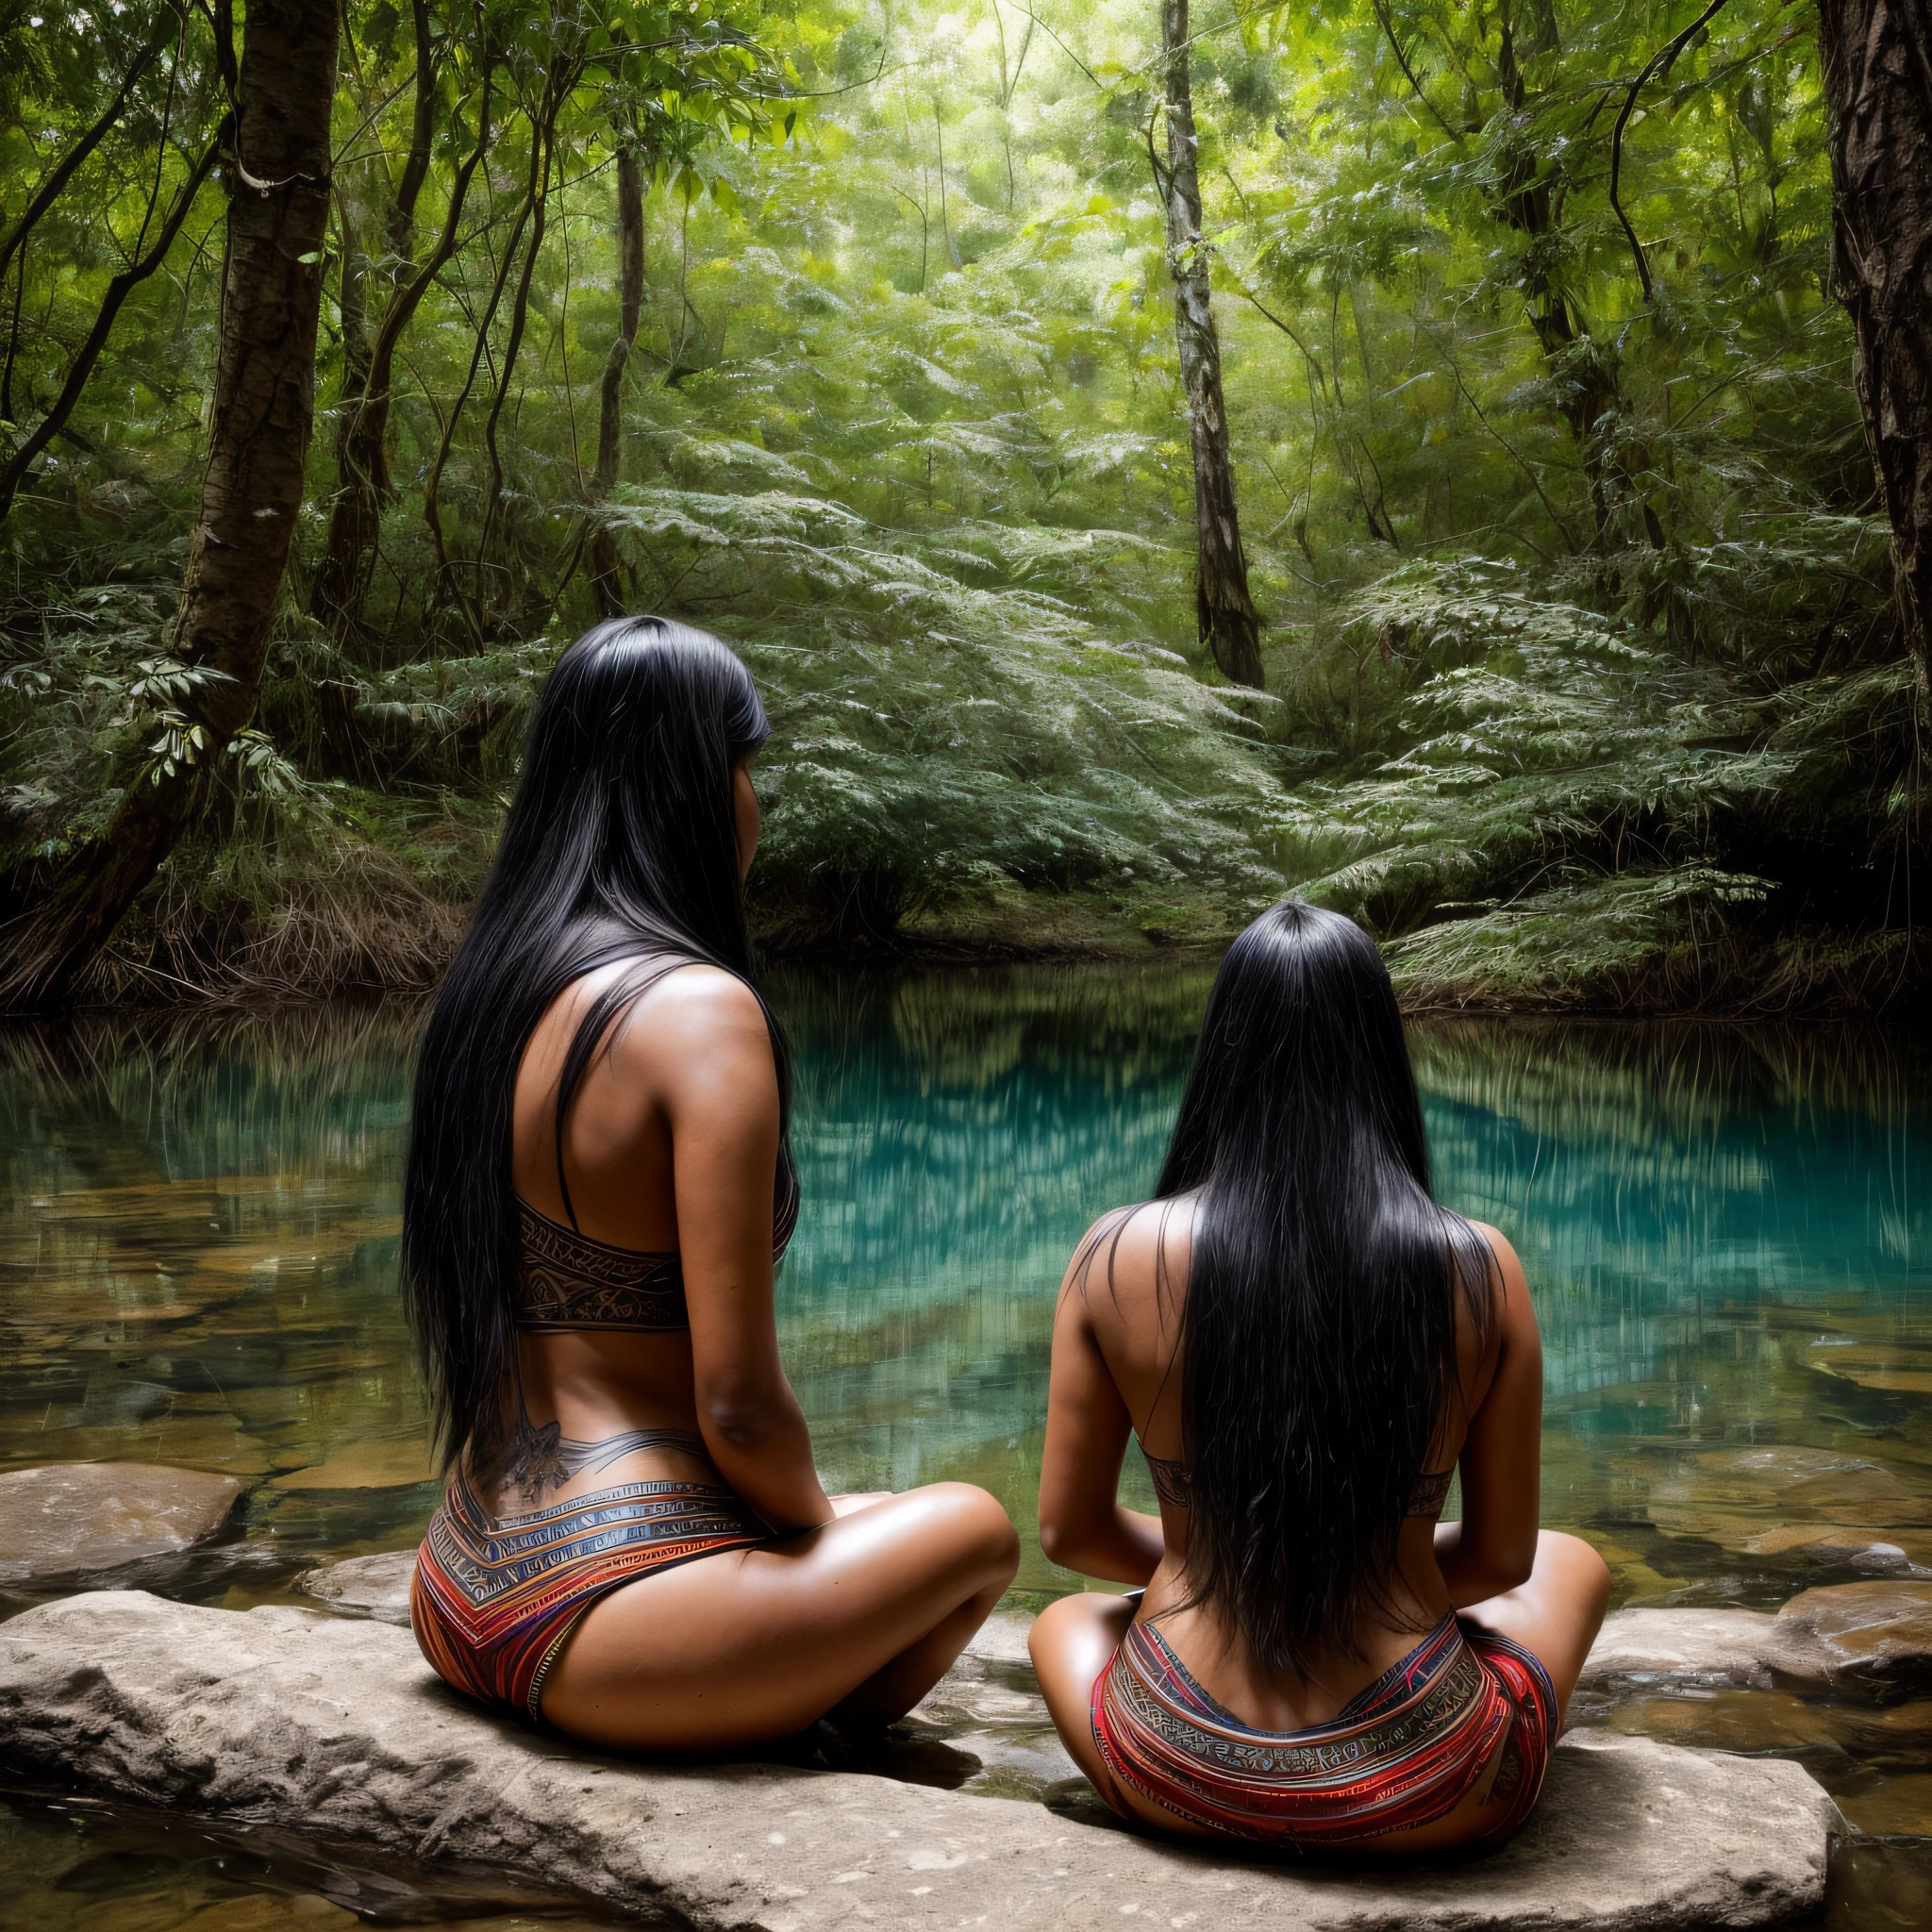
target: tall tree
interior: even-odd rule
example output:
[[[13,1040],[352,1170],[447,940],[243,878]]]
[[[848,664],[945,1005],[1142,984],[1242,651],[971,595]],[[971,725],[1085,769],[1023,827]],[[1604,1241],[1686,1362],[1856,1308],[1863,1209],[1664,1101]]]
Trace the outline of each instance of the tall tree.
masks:
[[[415,96],[409,149],[387,218],[394,286],[373,337],[358,352],[346,356],[337,431],[338,488],[310,603],[314,614],[341,635],[358,625],[383,509],[395,493],[387,464],[394,361],[404,334],[458,250],[461,220],[472,180],[496,137],[491,116],[495,51],[479,22],[475,58],[481,75],[476,140],[455,172],[441,230],[424,264],[413,264],[416,209],[430,166],[439,83],[425,0],[417,0]],[[341,272],[347,338],[351,261],[346,233]]]
[[[1924,676],[1932,683],[1932,6],[1925,0],[1819,0],[1822,69],[1830,114],[1834,211],[1833,282],[1853,324],[1856,383],[1879,486],[1893,535],[1895,590],[1903,629]]]
[[[304,463],[312,425],[314,359],[331,179],[330,117],[337,74],[338,0],[249,0],[237,83],[233,156],[222,165],[228,204],[220,339],[208,459],[172,648],[181,670],[166,680],[170,718],[160,757],[123,765],[120,801],[105,831],[74,849],[8,933],[0,1006],[14,1010],[64,996],[162,862],[204,799],[212,763],[253,715],[277,596],[303,495]]]
[[[643,285],[643,177],[635,146],[627,143],[620,150],[617,164],[617,207],[619,255],[619,326],[604,367],[601,383],[598,448],[594,475],[595,497],[600,504],[608,499],[617,480],[621,462],[625,377],[641,322]],[[601,523],[592,535],[591,549],[591,582],[601,613],[607,616],[622,614],[622,600],[618,583],[616,547],[608,528]]]
[[[1546,104],[1532,95],[1517,53],[1507,8],[1502,11],[1494,63],[1501,100],[1484,130],[1496,162],[1491,201],[1495,216],[1524,238],[1514,272],[1528,320],[1551,373],[1561,414],[1579,450],[1590,493],[1596,544],[1601,551],[1611,547],[1627,481],[1613,457],[1615,425],[1624,410],[1616,349],[1592,332],[1568,273],[1563,212],[1567,184],[1540,142],[1539,112]],[[1555,43],[1554,22],[1543,21],[1534,41]]]
[[[1191,98],[1189,0],[1161,0],[1161,49],[1167,156],[1164,167],[1150,142],[1149,151],[1166,216],[1169,263],[1175,290],[1175,329],[1192,446],[1197,529],[1197,634],[1223,672],[1234,681],[1258,689],[1264,684],[1259,647],[1259,618],[1249,591],[1224,402],[1218,337],[1211,308],[1210,253],[1203,239],[1197,138]]]

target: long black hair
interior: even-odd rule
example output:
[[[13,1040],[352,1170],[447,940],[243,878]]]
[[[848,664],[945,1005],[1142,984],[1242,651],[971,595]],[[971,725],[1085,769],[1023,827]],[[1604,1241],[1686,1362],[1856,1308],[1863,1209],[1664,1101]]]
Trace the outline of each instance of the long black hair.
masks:
[[[517,1221],[510,1164],[513,1091],[524,1053],[541,1017],[575,980],[615,960],[631,962],[591,1004],[575,1032],[561,1073],[554,1131],[560,1188],[565,1115],[592,1060],[647,987],[677,965],[703,961],[752,982],[733,798],[734,766],[768,738],[768,718],[745,666],[718,638],[666,619],[641,617],[600,622],[561,653],[538,701],[496,860],[431,1011],[419,1050],[404,1195],[404,1297],[430,1386],[434,1421],[445,1468],[468,1445],[479,1469],[501,1458],[520,1408],[513,1312]],[[785,1124],[790,1119],[790,1062],[784,1034],[766,1007]],[[788,1144],[781,1141],[777,1208],[796,1194]]]
[[[1180,1325],[1183,1443],[1192,1484],[1188,1569],[1192,1601],[1217,1609],[1268,1667],[1301,1671],[1325,1652],[1359,1655],[1356,1634],[1369,1614],[1391,1615],[1389,1587],[1407,1503],[1457,1383],[1456,1299],[1462,1294],[1478,1335],[1485,1327],[1494,1259],[1480,1233],[1432,1199],[1424,1120],[1396,999],[1377,947],[1351,919],[1289,899],[1256,919],[1235,941],[1217,974],[1157,1193],[1163,1199],[1199,1191]]]

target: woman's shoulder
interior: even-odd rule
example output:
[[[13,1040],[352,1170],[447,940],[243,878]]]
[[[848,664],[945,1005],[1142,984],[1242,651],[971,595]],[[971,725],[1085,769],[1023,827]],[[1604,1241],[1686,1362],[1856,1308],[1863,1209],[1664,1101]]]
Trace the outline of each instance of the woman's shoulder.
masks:
[[[1192,1194],[1129,1204],[1108,1210],[1091,1224],[1077,1244],[1067,1275],[1067,1284],[1084,1292],[1097,1281],[1106,1285],[1114,1299],[1177,1288],[1184,1284],[1197,1202]]]
[[[615,1094],[669,1096],[674,1091],[723,1086],[735,1091],[774,1077],[774,1058],[763,1008],[752,989],[734,973],[701,962],[656,962],[632,957],[599,965],[571,983],[552,1005],[533,1040],[551,1078],[567,1043],[599,1001],[615,994],[621,999],[585,1072],[585,1090]]]
[[[1489,1271],[1491,1304],[1504,1304],[1520,1293],[1526,1298],[1526,1280],[1521,1261],[1511,1242],[1500,1230],[1489,1224],[1465,1217],[1465,1224],[1485,1244],[1492,1264]]]
[[[763,1036],[766,1031],[764,1008],[746,980],[726,969],[699,961],[672,961],[646,990],[640,1004],[648,1003],[654,1012],[685,1024],[724,1028],[753,1025]]]
[[[764,1007],[745,981],[727,970],[698,962],[680,962],[646,986],[611,1041],[611,1058],[618,1072],[648,1072],[679,1084],[715,1074],[728,1079],[754,1066],[769,1072],[774,1061]]]

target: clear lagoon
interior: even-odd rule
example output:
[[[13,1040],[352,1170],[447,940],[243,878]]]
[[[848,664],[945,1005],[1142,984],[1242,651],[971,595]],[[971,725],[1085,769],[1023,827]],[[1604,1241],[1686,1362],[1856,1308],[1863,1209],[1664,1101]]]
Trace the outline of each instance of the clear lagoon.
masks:
[[[1621,1602],[1777,1605],[1802,1588],[1932,1561],[1932,1041],[1847,1028],[1424,1022],[1412,1034],[1443,1200],[1501,1226],[1524,1255],[1546,1340],[1545,1521],[1591,1536],[1614,1566]],[[433,1506],[421,1388],[396,1299],[397,1211],[413,1013],[378,1010],[110,1020],[0,1039],[0,1468],[102,1457],[223,1470],[251,1486],[245,1534],[183,1571],[183,1593],[233,1606],[281,1599],[317,1560],[408,1545]],[[879,977],[783,976],[773,989],[798,1049],[795,1135],[806,1208],[778,1286],[783,1346],[831,1484],[869,1489],[962,1475],[993,1489],[1030,1533],[1054,1293],[1074,1239],[1097,1211],[1151,1189],[1209,979],[1204,971],[1031,968]],[[0,1863],[33,1876],[18,1908],[0,1900],[0,1927],[172,1930],[219,1904],[222,1932],[244,1932],[253,1904],[328,1915],[315,1874],[263,1851],[211,1850],[149,1822],[58,1810],[24,1794],[0,1807]],[[1801,1755],[1878,1841],[1854,1861],[1900,1924],[1931,1924],[1916,1840],[1932,1838],[1932,1731],[1902,1752],[1850,1751],[1824,1724],[1802,1743],[1724,1699],[1611,1714],[1674,1739]],[[1018,1589],[1032,1604],[1080,1580],[1045,1563],[1030,1541]]]

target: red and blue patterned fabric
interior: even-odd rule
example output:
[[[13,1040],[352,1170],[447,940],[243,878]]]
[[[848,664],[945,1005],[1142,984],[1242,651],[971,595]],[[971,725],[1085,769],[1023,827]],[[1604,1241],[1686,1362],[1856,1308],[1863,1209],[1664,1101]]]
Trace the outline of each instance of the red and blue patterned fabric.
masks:
[[[1431,1823],[1451,1811],[1490,1774],[1486,1807],[1495,1809],[1478,1842],[1498,1843],[1521,1825],[1540,1793],[1556,1737],[1557,1704],[1547,1671],[1529,1651],[1449,1614],[1417,1648],[1359,1694],[1330,1723],[1291,1733],[1249,1729],[1203,1690],[1155,1628],[1138,1622],[1092,1685],[1091,1724],[1104,1764],[1120,1785],[1189,1825],[1223,1836],[1302,1851],[1348,1846]]]
[[[433,1518],[419,1553],[411,1597],[411,1623],[425,1657],[451,1686],[487,1704],[539,1722],[543,1683],[572,1629],[600,1597],[634,1580],[690,1560],[766,1541],[770,1535],[729,1489],[671,1479],[631,1482],[525,1514],[492,1518],[458,1473]]]

